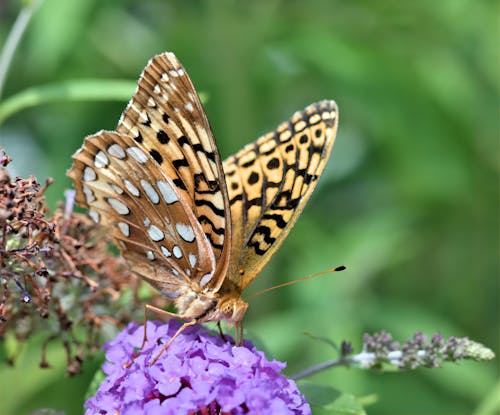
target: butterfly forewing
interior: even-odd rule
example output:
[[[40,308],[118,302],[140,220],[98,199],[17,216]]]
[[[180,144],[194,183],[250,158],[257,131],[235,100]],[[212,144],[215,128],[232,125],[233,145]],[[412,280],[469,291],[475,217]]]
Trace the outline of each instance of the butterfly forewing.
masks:
[[[210,244],[192,210],[166,173],[131,137],[113,132],[103,131],[93,136],[87,137],[82,148],[74,157],[74,165],[68,174],[75,182],[77,192],[76,199],[79,204],[88,207],[90,214],[96,222],[114,226],[114,238],[118,243],[123,255],[133,270],[171,299],[186,289],[191,287],[191,280],[201,285],[212,277],[215,270],[215,259]]]
[[[282,124],[274,131],[265,135],[243,149],[238,153],[224,161],[223,165],[227,183],[231,213],[233,233],[230,268],[228,274],[243,289],[253,280],[281,244],[300,214],[311,194],[325,166],[335,138],[338,111],[334,101],[323,101],[311,105],[301,112],[296,113],[289,121]]]
[[[173,53],[166,53],[154,57],[145,68],[139,80],[137,91],[121,117],[117,130],[134,138],[152,157],[172,180],[182,199],[188,202],[209,240],[217,262],[217,275],[223,276],[228,265],[229,243],[224,243],[231,240],[230,212],[227,201],[227,192],[219,154],[208,122],[200,100],[189,77]],[[218,286],[223,281],[214,279],[209,285]]]

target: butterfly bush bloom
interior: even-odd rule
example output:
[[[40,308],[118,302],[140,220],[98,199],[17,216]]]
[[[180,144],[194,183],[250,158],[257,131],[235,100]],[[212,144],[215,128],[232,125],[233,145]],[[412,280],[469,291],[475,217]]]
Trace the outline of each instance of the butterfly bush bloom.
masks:
[[[95,395],[86,402],[86,415],[97,414],[128,414],[167,415],[198,414],[203,415],[222,414],[311,414],[310,407],[293,382],[280,373],[286,363],[267,360],[263,352],[259,351],[248,342],[243,346],[237,347],[210,333],[200,326],[195,326],[185,330],[150,368],[149,363],[156,357],[162,346],[181,327],[178,321],[172,320],[168,323],[148,322],[147,331],[148,341],[142,350],[143,327],[131,322],[112,342],[105,344],[106,362],[102,367],[106,377],[99,387]]]

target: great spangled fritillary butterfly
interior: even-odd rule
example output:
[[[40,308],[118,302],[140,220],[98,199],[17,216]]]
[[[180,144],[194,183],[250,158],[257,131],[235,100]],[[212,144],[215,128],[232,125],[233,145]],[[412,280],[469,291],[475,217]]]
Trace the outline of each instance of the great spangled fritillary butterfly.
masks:
[[[233,156],[222,162],[208,121],[197,93],[189,77],[173,53],[164,53],[151,59],[140,77],[137,90],[122,115],[115,131],[102,131],[86,138],[82,147],[73,157],[74,162],[68,174],[74,181],[77,203],[89,209],[89,214],[96,222],[114,227],[113,236],[132,271],[151,284],[176,306],[179,317],[187,322],[183,327],[199,322],[222,321],[238,326],[249,306],[241,297],[242,291],[258,274],[284,240],[307,202],[327,162],[336,135],[338,112],[335,101],[322,101],[311,105]]]

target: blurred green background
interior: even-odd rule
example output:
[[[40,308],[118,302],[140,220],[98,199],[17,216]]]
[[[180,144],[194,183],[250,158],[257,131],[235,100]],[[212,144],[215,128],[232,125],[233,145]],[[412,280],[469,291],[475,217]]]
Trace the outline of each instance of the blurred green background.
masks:
[[[86,0],[82,1],[45,0],[36,12],[16,53],[4,90],[4,98],[36,85],[88,78],[136,80],[151,55],[173,50],[187,69],[197,89],[208,96],[205,107],[224,158],[312,102],[327,98],[336,100],[340,109],[340,124],[334,151],[318,188],[286,242],[247,293],[342,264],[349,266],[347,271],[294,285],[253,299],[245,322],[249,337],[262,342],[269,355],[288,362],[287,374],[335,357],[332,350],[302,334],[308,332],[338,341],[349,339],[359,348],[363,332],[387,330],[400,340],[409,337],[417,330],[469,337],[499,351],[498,66],[497,6],[495,1],[457,0],[402,2],[394,0],[362,1],[287,1],[283,0],[235,1]],[[310,379],[362,397],[376,393],[379,401],[368,408],[369,414],[472,414],[498,387],[498,360],[490,363],[465,363],[403,374],[377,374],[337,368]],[[101,129],[114,129],[126,102],[107,101],[93,102],[59,102],[20,111],[0,125],[0,143],[14,159],[13,173],[57,180],[48,193],[52,208],[71,184],[65,173],[84,136]],[[51,351],[53,369],[38,370],[39,349],[33,344],[25,349],[14,369],[0,363],[0,414],[22,414],[43,406],[64,409],[69,415],[81,412],[85,391],[100,361],[87,362],[83,376],[68,380],[60,347]],[[19,1],[1,1],[0,6],[0,45],[4,42],[21,6]]]

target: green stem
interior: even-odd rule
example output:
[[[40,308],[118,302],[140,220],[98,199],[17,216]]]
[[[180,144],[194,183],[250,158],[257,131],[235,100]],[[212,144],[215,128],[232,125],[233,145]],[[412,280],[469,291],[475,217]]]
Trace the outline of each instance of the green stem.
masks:
[[[290,378],[296,380],[311,376],[315,374],[330,368],[338,366],[348,366],[352,362],[347,358],[339,358],[322,363],[305,369],[297,373]]]
[[[2,94],[6,78],[15,52],[29,22],[35,10],[41,2],[41,0],[34,0],[27,3],[21,10],[8,36],[0,57],[0,100],[2,95]]]

